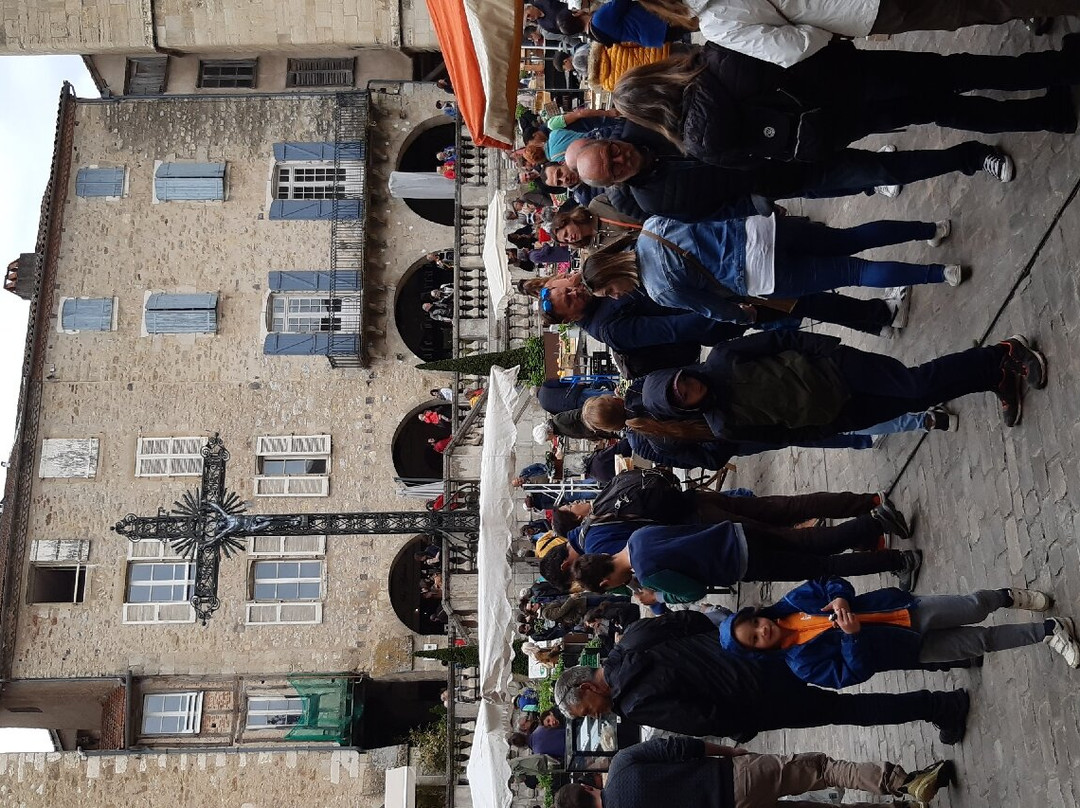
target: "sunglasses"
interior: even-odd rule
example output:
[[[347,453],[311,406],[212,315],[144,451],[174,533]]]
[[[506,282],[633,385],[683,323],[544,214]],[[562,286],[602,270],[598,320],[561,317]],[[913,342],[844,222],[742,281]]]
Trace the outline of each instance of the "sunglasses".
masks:
[[[546,287],[542,287],[539,294],[540,306],[541,311],[546,314],[554,314],[554,305],[551,297],[551,293],[550,289]]]

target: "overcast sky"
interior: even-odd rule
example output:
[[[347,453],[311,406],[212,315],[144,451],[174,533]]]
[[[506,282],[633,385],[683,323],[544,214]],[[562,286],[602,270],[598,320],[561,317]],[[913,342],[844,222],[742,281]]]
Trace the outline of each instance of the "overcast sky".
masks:
[[[0,162],[0,175],[6,179],[0,197],[0,261],[4,267],[21,253],[34,251],[41,203],[51,164],[60,89],[65,79],[73,84],[79,97],[97,97],[97,91],[79,57],[0,57]],[[0,460],[9,458],[13,440],[29,304],[11,293],[0,291],[0,407]],[[47,732],[0,729],[0,751],[29,751],[53,748]],[[0,486],[4,475],[7,469],[0,469]]]

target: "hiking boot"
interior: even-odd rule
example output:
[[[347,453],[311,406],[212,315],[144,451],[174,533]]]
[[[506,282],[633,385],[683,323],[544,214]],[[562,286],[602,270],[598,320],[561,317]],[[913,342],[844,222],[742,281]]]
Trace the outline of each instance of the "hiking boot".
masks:
[[[1037,590],[1008,588],[1007,592],[1012,601],[1010,608],[1038,612],[1048,611],[1055,603],[1051,595]]]
[[[966,732],[966,722],[970,707],[970,697],[965,688],[939,695],[941,699],[938,718],[932,722],[939,731],[939,739],[943,744],[950,745],[962,742]]]
[[[914,591],[917,584],[922,562],[923,555],[921,550],[902,551],[904,565],[901,569],[892,572],[899,579],[897,585],[902,591],[910,593]]]
[[[1014,427],[1020,423],[1022,415],[1022,374],[1008,363],[1004,363],[1002,368],[1003,378],[997,389],[996,394],[1002,407],[1002,414],[1004,422],[1007,427]]]
[[[1007,362],[1020,372],[1027,381],[1030,387],[1037,389],[1044,389],[1047,383],[1046,366],[1046,358],[1042,353],[1032,347],[1025,336],[1017,334],[997,344],[1007,349]]]
[[[1052,631],[1045,636],[1044,641],[1050,646],[1051,650],[1062,656],[1069,667],[1075,669],[1080,668],[1080,645],[1077,641],[1073,622],[1070,618],[1057,617],[1047,618],[1053,625]]]
[[[988,174],[1003,183],[1011,182],[1015,176],[1015,164],[1010,156],[999,150],[995,149],[992,153],[986,156],[983,163],[983,170]]]
[[[958,430],[958,416],[939,405],[929,408],[926,413],[927,419],[924,428],[928,431],[935,430],[948,431],[952,432]]]
[[[909,796],[919,802],[929,802],[941,788],[946,787],[955,781],[955,766],[950,759],[937,762],[926,768],[910,773],[905,781],[897,790],[900,796]]]
[[[939,247],[951,234],[951,221],[947,219],[935,223],[935,232],[933,237],[927,240],[927,244],[932,247]]]
[[[887,532],[905,540],[910,539],[912,535],[912,531],[906,518],[889,498],[885,492],[879,492],[875,494],[880,504],[870,510],[870,515],[878,521]]]
[[[944,282],[951,287],[956,287],[960,285],[965,278],[965,270],[959,265],[946,265],[943,272],[944,278]]]

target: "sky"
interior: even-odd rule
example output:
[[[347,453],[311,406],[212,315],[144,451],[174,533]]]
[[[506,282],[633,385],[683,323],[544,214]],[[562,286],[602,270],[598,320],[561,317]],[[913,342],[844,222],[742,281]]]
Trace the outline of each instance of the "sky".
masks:
[[[60,89],[64,80],[70,81],[80,97],[98,97],[95,86],[79,57],[0,57],[0,175],[6,179],[0,195],[0,261],[4,267],[22,253],[34,251],[42,197],[49,176],[56,125]],[[9,458],[13,440],[29,304],[13,294],[0,291],[0,392],[0,460]],[[44,731],[0,729],[0,752],[53,749],[48,734],[40,735]],[[0,468],[0,487],[6,471]]]

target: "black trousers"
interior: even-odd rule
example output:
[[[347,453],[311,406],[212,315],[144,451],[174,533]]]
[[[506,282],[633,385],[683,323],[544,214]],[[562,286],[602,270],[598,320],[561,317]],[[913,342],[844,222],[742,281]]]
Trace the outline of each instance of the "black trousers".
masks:
[[[851,518],[866,515],[875,505],[875,495],[867,493],[862,494],[850,492],[817,492],[803,495],[783,496],[740,497],[712,491],[693,491],[692,495],[698,519],[703,522],[740,521],[750,520],[765,525],[788,527],[811,518]]]
[[[764,307],[757,308],[757,323],[762,324],[790,318],[806,318],[821,322],[830,323],[877,336],[883,327],[888,326],[892,321],[893,313],[885,301],[877,298],[865,299],[856,298],[834,292],[805,295],[799,298],[790,313]]]
[[[877,17],[870,33],[877,34],[894,34],[912,31],[953,30],[972,25],[1005,23],[1011,20],[1033,17],[1050,17],[1064,15],[1075,15],[1080,13],[1080,5],[1074,0],[960,0],[944,3],[939,0],[881,0]]]

